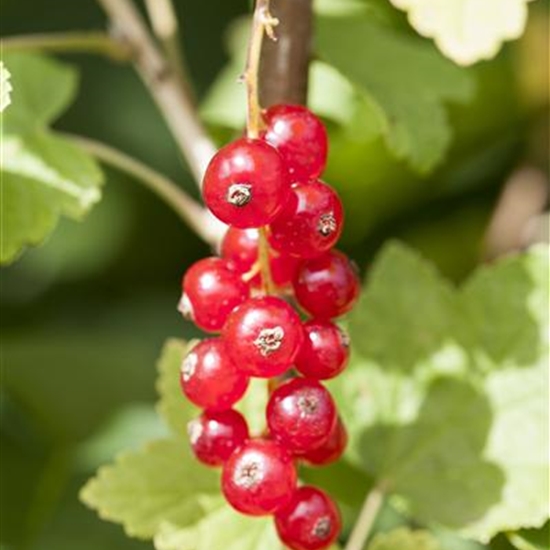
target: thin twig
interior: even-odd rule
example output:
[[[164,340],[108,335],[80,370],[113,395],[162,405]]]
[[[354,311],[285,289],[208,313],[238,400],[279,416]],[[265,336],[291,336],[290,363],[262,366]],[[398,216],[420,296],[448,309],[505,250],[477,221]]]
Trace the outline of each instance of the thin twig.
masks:
[[[169,65],[157,47],[147,28],[143,19],[130,0],[97,0],[109,16],[115,32],[127,43],[132,52],[135,66],[161,111],[191,169],[196,181],[200,185],[205,170],[216,149],[199,118],[192,99],[179,84],[177,75],[171,70]]]
[[[171,180],[143,163],[116,149],[103,143],[87,138],[68,134],[67,137],[101,161],[132,176],[151,190],[176,212],[181,219],[200,237],[207,243],[215,247],[220,240],[226,228],[207,210],[189,196]]]
[[[145,5],[155,34],[163,46],[164,52],[168,62],[176,74],[180,84],[184,88],[191,98],[195,98],[188,75],[187,63],[182,49],[181,40],[181,32],[176,13],[173,4],[171,0],[146,0]]]
[[[364,502],[358,518],[356,522],[344,550],[363,550],[364,546],[369,536],[375,521],[384,501],[385,492],[382,486],[378,485],[371,490],[367,495]]]
[[[272,40],[276,40],[273,28],[280,23],[276,18],[272,17],[269,11],[269,0],[256,0],[256,4],[253,17],[252,26],[248,47],[247,60],[244,77],[247,88],[247,99],[248,103],[247,114],[247,133],[249,138],[257,138],[263,125],[259,100],[259,69],[262,46],[264,34],[267,34]]]
[[[94,53],[104,55],[116,61],[125,61],[130,59],[130,51],[124,43],[113,38],[102,31],[75,31],[41,34],[20,35],[2,38],[0,42],[3,51],[36,51],[65,52]]]

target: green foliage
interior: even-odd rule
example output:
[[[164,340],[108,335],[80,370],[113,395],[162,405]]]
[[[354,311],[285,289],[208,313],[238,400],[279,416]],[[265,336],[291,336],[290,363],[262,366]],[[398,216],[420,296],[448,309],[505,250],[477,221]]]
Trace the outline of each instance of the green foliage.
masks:
[[[102,518],[121,523],[129,535],[141,538],[153,538],[158,550],[272,550],[276,536],[272,523],[265,519],[252,519],[240,516],[226,504],[220,494],[218,472],[203,466],[194,459],[185,436],[187,422],[198,413],[181,395],[178,382],[180,365],[189,345],[177,340],[169,340],[165,346],[158,364],[159,376],[157,385],[160,395],[158,409],[171,429],[172,437],[154,441],[138,451],[121,455],[113,465],[101,468],[96,476],[82,489],[81,498],[87,505],[96,509]]]
[[[347,18],[321,18],[317,23],[317,47],[321,58],[336,68],[374,102],[383,114],[381,131],[386,138],[388,145],[397,158],[405,159],[420,172],[429,171],[441,160],[450,142],[451,132],[443,104],[446,101],[464,101],[470,98],[472,93],[472,83],[467,74],[446,61],[424,44],[373,23],[367,18],[351,17]]]
[[[549,550],[550,546],[550,524],[548,521],[541,529],[523,529],[514,533],[509,533],[508,537],[513,546],[520,550]]]
[[[74,219],[81,219],[101,195],[99,187],[103,181],[103,176],[95,161],[68,140],[46,128],[68,105],[75,94],[77,81],[75,70],[52,60],[34,55],[11,54],[4,57],[12,75],[14,90],[11,104],[3,114],[2,132],[1,136],[3,153],[1,162],[2,196],[1,212],[3,237],[0,258],[0,263],[9,263],[17,257],[25,246],[38,244],[43,241],[56,225],[61,214]]]
[[[504,3],[500,0],[491,0],[484,2],[483,9],[472,10],[468,0],[453,0],[444,4],[434,0],[391,0],[395,6],[408,12],[410,24],[422,35],[434,38],[436,44],[445,55],[460,65],[468,65],[483,59],[491,59],[499,52],[503,41],[517,38],[523,34],[527,18],[527,3],[531,0],[508,0]]]
[[[389,489],[397,505],[418,520],[457,528],[466,534],[485,542],[500,531],[541,525],[548,516],[548,498],[541,489],[548,484],[547,395],[548,317],[540,312],[540,303],[547,303],[548,252],[546,247],[533,248],[530,252],[478,271],[460,291],[453,291],[416,254],[394,243],[385,249],[372,269],[361,302],[349,321],[350,334],[359,349],[346,375],[332,383],[351,433],[350,459]],[[520,317],[525,324],[512,339],[507,327],[502,327],[499,317]],[[468,311],[475,294],[479,321],[472,324]],[[499,308],[494,308],[494,295],[500,296]],[[526,341],[531,344],[531,353],[525,355]],[[500,352],[506,341],[506,356]],[[415,308],[409,300],[414,293]]]
[[[387,533],[381,533],[376,535],[366,550],[443,550],[436,538],[428,531],[419,530],[413,531],[407,528],[399,528]]]

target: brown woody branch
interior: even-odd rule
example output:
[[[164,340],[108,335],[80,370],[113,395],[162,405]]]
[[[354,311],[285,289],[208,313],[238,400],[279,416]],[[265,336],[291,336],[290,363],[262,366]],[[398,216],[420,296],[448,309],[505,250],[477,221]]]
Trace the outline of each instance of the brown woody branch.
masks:
[[[292,103],[305,104],[307,97],[309,63],[311,55],[312,29],[312,0],[271,0],[270,5],[271,14],[281,22],[276,29],[277,41],[265,40],[262,47],[262,56],[260,66],[260,104],[265,107],[278,103]]]

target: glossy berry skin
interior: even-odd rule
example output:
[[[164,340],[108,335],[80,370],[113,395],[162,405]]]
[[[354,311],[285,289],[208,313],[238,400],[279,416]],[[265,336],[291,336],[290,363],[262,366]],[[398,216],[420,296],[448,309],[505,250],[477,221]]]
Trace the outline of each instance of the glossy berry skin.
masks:
[[[328,146],[328,139],[326,130],[322,122],[308,109],[299,105],[276,105],[266,111],[264,117],[267,127],[263,138],[276,148],[280,153],[288,167],[292,182],[304,181],[318,177],[323,171],[326,165]]]
[[[258,258],[258,252],[259,230],[254,228],[242,229],[234,227],[229,227],[224,236],[221,245],[221,254],[223,258],[229,262],[234,269],[242,273],[246,273],[251,269]]]
[[[198,417],[190,421],[187,426],[191,446],[195,455],[202,463],[212,466],[220,466],[227,460],[234,450],[241,446],[249,436],[247,424],[243,416],[238,412],[232,409],[221,411],[206,411]]]
[[[353,306],[359,294],[360,288],[360,283],[356,269],[350,260],[341,252],[334,250],[319,257],[303,262],[298,270],[293,283],[296,299],[303,308],[314,317],[325,319],[335,318],[349,311]]]
[[[349,336],[336,325],[330,321],[314,319],[304,323],[304,341],[295,362],[296,369],[305,377],[323,380],[333,378],[342,372],[346,366],[349,358]]]
[[[340,237],[343,227],[344,216],[342,204],[336,192],[326,184],[318,180],[309,182],[293,184],[288,201],[282,211],[271,224],[270,243],[274,249],[299,258],[309,258],[318,256],[332,248]]]
[[[183,278],[182,285],[183,293],[178,308],[185,317],[194,321],[198,327],[208,332],[217,332],[221,330],[230,312],[238,305],[245,301],[249,295],[249,287],[241,278],[239,274],[232,270],[227,262],[219,258],[212,257],[201,260],[192,265]]]
[[[267,422],[271,435],[292,453],[302,453],[318,447],[327,441],[336,422],[337,416],[335,404],[328,390],[315,380],[300,378],[295,378],[278,387],[271,395],[268,403],[266,412]]]
[[[222,490],[229,503],[237,510],[245,514],[258,516],[275,513],[289,503],[295,490],[297,481],[297,473],[291,455],[275,441],[258,439],[248,441],[233,453],[224,465],[222,477]]]
[[[341,519],[337,506],[324,491],[310,486],[304,486],[297,489],[289,505],[276,514],[275,521],[277,531],[281,540],[292,550],[326,550],[337,538],[341,529]]]
[[[211,161],[206,171],[203,184],[203,194],[206,205],[223,222],[241,228],[259,227],[270,223],[283,207],[289,192],[288,172],[279,153],[265,141],[241,138],[219,150]]]
[[[310,465],[315,466],[324,466],[336,462],[343,454],[347,445],[348,439],[347,432],[342,420],[338,418],[327,441],[317,448],[300,455],[300,457]]]
[[[180,381],[182,389],[189,400],[199,407],[214,410],[223,410],[229,408],[241,398],[247,389],[249,379],[235,365],[228,355],[224,342],[219,338],[204,339],[190,350],[182,364],[180,374]]]
[[[259,231],[253,228],[245,229],[241,229],[233,227],[229,227],[222,241],[221,248],[221,253],[223,257],[235,271],[245,274],[251,270],[258,258],[258,251]],[[300,260],[279,252],[270,251],[270,265],[272,280],[277,286],[282,287],[291,283],[297,270]],[[250,280],[251,286],[257,288],[261,287],[261,277],[259,273]]]
[[[303,332],[301,323],[297,314],[289,304],[279,298],[271,296],[250,299],[234,310],[230,315],[224,327],[222,335],[230,355],[241,371],[248,375],[260,377],[272,377],[284,373],[292,364],[299,350],[303,340]]]

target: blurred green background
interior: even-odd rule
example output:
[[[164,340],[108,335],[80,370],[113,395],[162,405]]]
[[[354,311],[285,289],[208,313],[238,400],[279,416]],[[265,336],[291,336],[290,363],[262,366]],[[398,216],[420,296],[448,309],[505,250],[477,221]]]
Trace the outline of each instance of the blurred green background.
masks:
[[[164,429],[154,414],[155,361],[164,339],[171,336],[190,337],[195,333],[176,313],[180,276],[192,262],[210,252],[167,208],[137,183],[109,170],[103,200],[81,225],[64,219],[44,247],[29,251],[16,264],[1,271],[1,290],[1,549],[110,550],[150,548],[150,544],[126,539],[120,527],[103,522],[77,501],[78,489],[96,468],[122,449],[134,447]],[[482,259],[484,232],[502,187],[515,166],[526,163],[547,171],[547,102],[539,80],[548,64],[547,49],[540,46],[548,20],[548,3],[538,1],[531,8],[531,24],[525,38],[504,48],[498,58],[470,69],[478,81],[475,97],[468,105],[449,107],[455,137],[444,163],[426,178],[414,174],[404,163],[394,160],[380,138],[365,142],[352,140],[346,132],[331,126],[332,149],[327,179],[338,186],[348,207],[348,229],[342,245],[364,267],[383,241],[395,236],[417,247],[453,280],[460,281]],[[193,195],[197,189],[155,107],[131,68],[88,56],[62,56],[81,68],[80,95],[56,128],[100,139],[120,148],[175,179]],[[230,21],[250,8],[247,0],[176,1],[184,24],[184,46],[198,96],[202,97],[227,61],[223,33]],[[1,36],[23,33],[102,28],[105,17],[92,0],[2,0]],[[403,16],[392,14],[398,25],[403,23]]]

